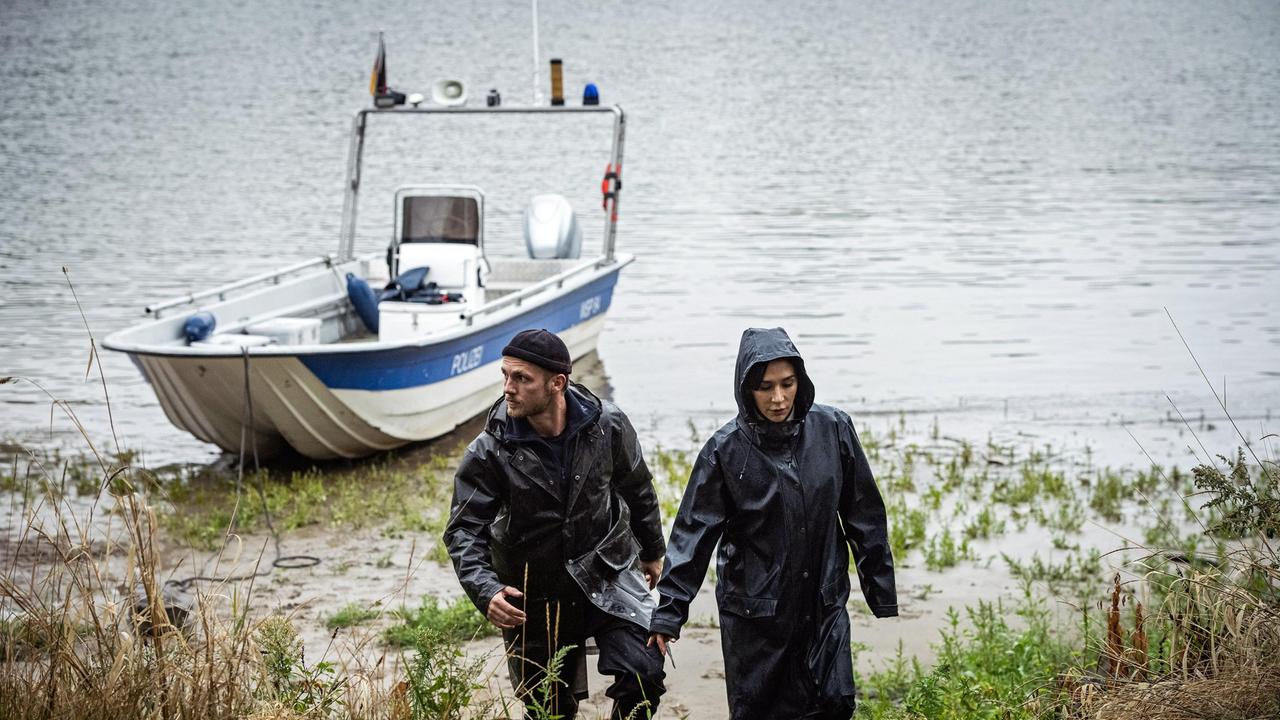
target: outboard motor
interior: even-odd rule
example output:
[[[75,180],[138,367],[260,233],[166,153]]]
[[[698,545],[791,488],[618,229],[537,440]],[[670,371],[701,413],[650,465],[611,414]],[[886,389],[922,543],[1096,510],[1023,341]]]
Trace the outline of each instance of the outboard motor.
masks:
[[[581,254],[582,233],[571,205],[563,196],[556,194],[545,194],[533,197],[525,213],[523,231],[529,256],[534,259],[577,259]]]

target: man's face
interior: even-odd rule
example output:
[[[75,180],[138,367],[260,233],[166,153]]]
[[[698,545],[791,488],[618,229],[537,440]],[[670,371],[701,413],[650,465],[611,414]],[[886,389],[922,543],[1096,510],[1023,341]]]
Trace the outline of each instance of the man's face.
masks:
[[[780,422],[786,419],[793,407],[798,388],[798,379],[792,362],[786,358],[769,362],[759,387],[752,391],[756,407],[762,416],[772,422]]]
[[[514,357],[502,356],[501,369],[504,379],[503,393],[507,403],[508,415],[514,418],[525,418],[538,415],[547,410],[557,395],[563,392],[566,376],[554,373],[529,362]]]

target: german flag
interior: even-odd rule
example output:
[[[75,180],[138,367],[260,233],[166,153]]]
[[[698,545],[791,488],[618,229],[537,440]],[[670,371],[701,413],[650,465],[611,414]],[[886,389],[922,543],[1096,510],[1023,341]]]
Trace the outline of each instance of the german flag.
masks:
[[[375,97],[387,94],[387,82],[385,52],[385,47],[383,39],[383,35],[380,31],[379,36],[378,49],[370,80],[370,93]]]

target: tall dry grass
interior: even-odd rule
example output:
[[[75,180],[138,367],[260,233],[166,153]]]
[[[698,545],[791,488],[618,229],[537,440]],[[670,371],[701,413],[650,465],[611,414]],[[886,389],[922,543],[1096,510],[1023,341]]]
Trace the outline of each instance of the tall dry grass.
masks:
[[[167,582],[158,549],[160,532],[152,500],[164,492],[154,477],[122,451],[115,435],[106,380],[91,331],[86,379],[96,364],[112,429],[113,455],[96,446],[72,405],[57,398],[31,378],[0,377],[0,385],[25,381],[43,392],[79,433],[87,451],[86,462],[56,465],[34,450],[13,461],[7,482],[11,515],[22,519],[0,535],[0,720],[108,719],[339,718],[346,720],[395,720],[491,718],[507,716],[505,698],[484,696],[484,662],[466,658],[458,648],[426,636],[389,660],[386,654],[371,662],[358,650],[339,661],[309,661],[289,618],[253,611],[254,585],[260,571],[202,585]],[[233,512],[215,566],[222,566],[226,549],[239,547]],[[68,490],[68,472],[91,473],[91,483],[81,477],[71,484],[87,490],[88,499]]]
[[[24,528],[4,540],[6,561],[0,579],[0,598],[6,610],[0,649],[0,718],[197,718],[342,716],[356,718],[396,717],[389,687],[358,671],[335,680],[331,666],[305,663],[300,645],[270,652],[281,618],[251,616],[253,584],[219,584],[186,592],[165,583],[157,551],[157,518],[140,486],[146,481],[142,470],[103,462],[100,497],[87,508],[51,491],[57,483],[38,462],[28,466]]]
[[[88,454],[80,463],[50,463],[38,451],[26,451],[25,459],[14,458],[6,483],[11,503],[21,503],[19,526],[0,533],[0,720],[49,720],[100,718],[106,720],[265,719],[384,720],[485,720],[505,718],[524,707],[492,688],[493,664],[488,657],[468,657],[457,640],[436,630],[423,630],[402,641],[407,647],[373,656],[357,647],[331,661],[328,647],[311,661],[290,619],[254,608],[254,587],[264,565],[262,556],[250,573],[199,583],[167,581],[159,548],[162,532],[152,500],[164,500],[162,485],[112,438],[117,452],[109,455],[93,443],[73,407],[28,378],[0,377],[0,385],[25,380],[43,391],[79,432]],[[234,510],[213,566],[240,566]],[[534,693],[540,698],[561,678],[554,667]],[[90,335],[90,370],[97,363],[96,344]],[[534,703],[533,715],[550,718],[552,713]],[[98,367],[109,414],[106,377]]]
[[[1280,718],[1280,554],[1275,543],[1280,535],[1280,464],[1251,455],[1252,464],[1241,449],[1233,458],[1220,456],[1221,464],[1202,463],[1193,472],[1202,510],[1210,510],[1215,520],[1201,523],[1205,534],[1214,540],[1215,553],[1198,554],[1185,548],[1160,548],[1138,562],[1142,570],[1137,590],[1145,590],[1153,605],[1147,609],[1117,575],[1106,613],[1106,631],[1098,640],[1098,667],[1076,670],[1063,680],[1069,700],[1064,711],[1071,717],[1125,720],[1132,718],[1191,719]]]

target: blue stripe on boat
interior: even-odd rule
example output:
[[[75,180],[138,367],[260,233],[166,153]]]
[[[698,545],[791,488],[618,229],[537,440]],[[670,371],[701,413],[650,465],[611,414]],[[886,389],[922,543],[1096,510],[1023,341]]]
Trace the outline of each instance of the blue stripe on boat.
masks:
[[[571,292],[534,311],[514,317],[482,332],[439,344],[398,348],[354,354],[317,354],[301,355],[297,358],[329,388],[378,391],[397,390],[433,384],[467,372],[499,359],[503,348],[517,332],[530,328],[545,328],[559,333],[608,310],[618,273],[614,271]]]

